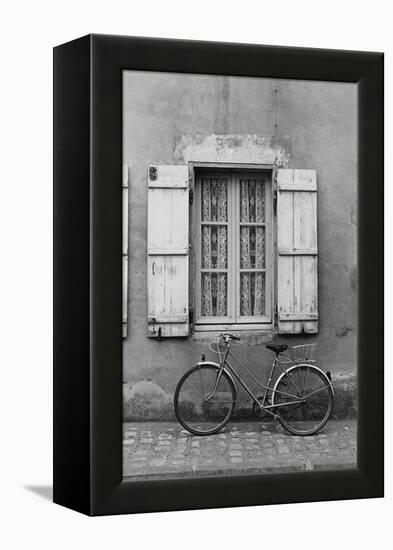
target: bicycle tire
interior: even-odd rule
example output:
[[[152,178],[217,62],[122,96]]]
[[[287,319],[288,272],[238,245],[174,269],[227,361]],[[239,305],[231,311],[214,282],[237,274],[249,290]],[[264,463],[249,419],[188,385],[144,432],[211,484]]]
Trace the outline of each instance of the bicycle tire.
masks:
[[[176,418],[185,429],[194,435],[213,435],[222,430],[232,417],[235,411],[237,398],[237,392],[235,384],[226,371],[222,371],[217,390],[213,398],[207,401],[201,395],[207,396],[213,391],[219,368],[215,363],[206,363],[201,365],[196,365],[187,371],[181,378],[176,387],[174,397],[174,407]]]
[[[285,429],[294,435],[299,435],[303,436],[312,435],[320,431],[329,419],[333,408],[333,392],[331,383],[326,374],[316,366],[305,363],[292,366],[279,377],[273,389],[272,400],[272,405],[282,405],[273,410],[278,416],[278,420]],[[305,401],[301,404],[284,406],[286,402],[294,401],[293,397],[287,396],[290,392]]]

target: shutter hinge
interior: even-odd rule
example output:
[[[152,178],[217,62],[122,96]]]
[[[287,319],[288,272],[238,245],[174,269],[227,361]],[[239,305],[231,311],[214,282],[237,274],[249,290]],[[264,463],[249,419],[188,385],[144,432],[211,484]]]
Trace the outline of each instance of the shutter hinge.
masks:
[[[273,173],[273,202],[274,214],[278,213],[277,212],[277,170],[274,170]]]
[[[159,342],[163,339],[162,336],[161,332],[162,332],[161,326],[157,326],[159,327],[157,329],[156,318],[154,317],[150,317],[152,318],[148,318],[148,335],[152,337],[152,336],[156,337]]]
[[[194,319],[194,312],[192,307],[189,307],[189,324],[192,325],[193,325]]]
[[[189,189],[189,202],[191,206],[193,203],[193,195],[194,193],[192,189]]]
[[[129,184],[129,178],[128,169],[128,165],[124,164],[123,167],[122,188],[128,188]]]

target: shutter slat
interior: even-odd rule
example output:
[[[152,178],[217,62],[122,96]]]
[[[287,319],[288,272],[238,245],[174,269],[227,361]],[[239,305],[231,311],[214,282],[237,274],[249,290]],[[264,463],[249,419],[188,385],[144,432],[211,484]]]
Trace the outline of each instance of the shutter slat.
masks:
[[[154,337],[170,337],[189,336],[188,297],[189,211],[188,182],[188,167],[183,165],[149,166],[148,183],[148,258],[147,274],[148,280],[148,335]]]
[[[317,267],[317,199],[316,174],[314,170],[300,170],[280,169],[277,173],[277,220],[278,256],[277,260],[278,280],[277,298],[278,302],[278,332],[288,334],[305,332],[314,333],[318,331],[318,290]]]
[[[277,252],[281,255],[312,255],[316,256],[318,253],[316,249],[300,249],[294,248],[290,249],[280,248]]]
[[[184,247],[186,248],[174,249],[170,249],[170,251],[167,250],[169,249],[163,248],[150,248],[148,252],[150,256],[157,255],[183,255],[188,253],[188,247]]]

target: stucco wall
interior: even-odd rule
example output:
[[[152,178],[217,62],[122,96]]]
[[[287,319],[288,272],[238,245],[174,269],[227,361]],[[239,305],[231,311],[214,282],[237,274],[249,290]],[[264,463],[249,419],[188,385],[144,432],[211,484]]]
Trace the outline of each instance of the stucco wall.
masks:
[[[319,305],[319,335],[307,336],[275,337],[275,341],[288,343],[317,342],[319,364],[337,379],[346,382],[355,374],[357,357],[357,282],[356,241],[357,205],[357,87],[351,84],[172,74],[126,71],[123,76],[124,163],[130,165],[128,337],[124,339],[123,358],[123,379],[126,384],[125,394],[139,395],[141,417],[148,416],[155,406],[158,412],[150,416],[160,416],[160,410],[168,410],[176,383],[182,373],[205,353],[210,356],[205,343],[191,339],[169,339],[158,341],[147,337],[146,257],[147,219],[147,167],[151,164],[183,163],[192,144],[212,134],[259,135],[266,147],[282,155],[282,163],[291,168],[316,169],[318,190]],[[240,355],[265,379],[268,370],[263,367],[271,357],[261,344],[240,347]],[[143,395],[151,395],[155,387],[158,398],[144,409]],[[127,415],[133,417],[137,410],[130,403]],[[136,386],[142,380],[152,382]]]

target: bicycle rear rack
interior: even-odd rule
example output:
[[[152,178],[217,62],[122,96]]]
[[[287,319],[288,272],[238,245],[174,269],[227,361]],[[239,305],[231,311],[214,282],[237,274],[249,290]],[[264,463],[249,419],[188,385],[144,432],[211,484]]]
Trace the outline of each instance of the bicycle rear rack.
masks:
[[[285,357],[287,363],[299,363],[297,362],[316,363],[316,346],[318,346],[314,343],[312,344],[306,344],[296,345],[288,348],[287,352],[281,355],[281,357]]]

